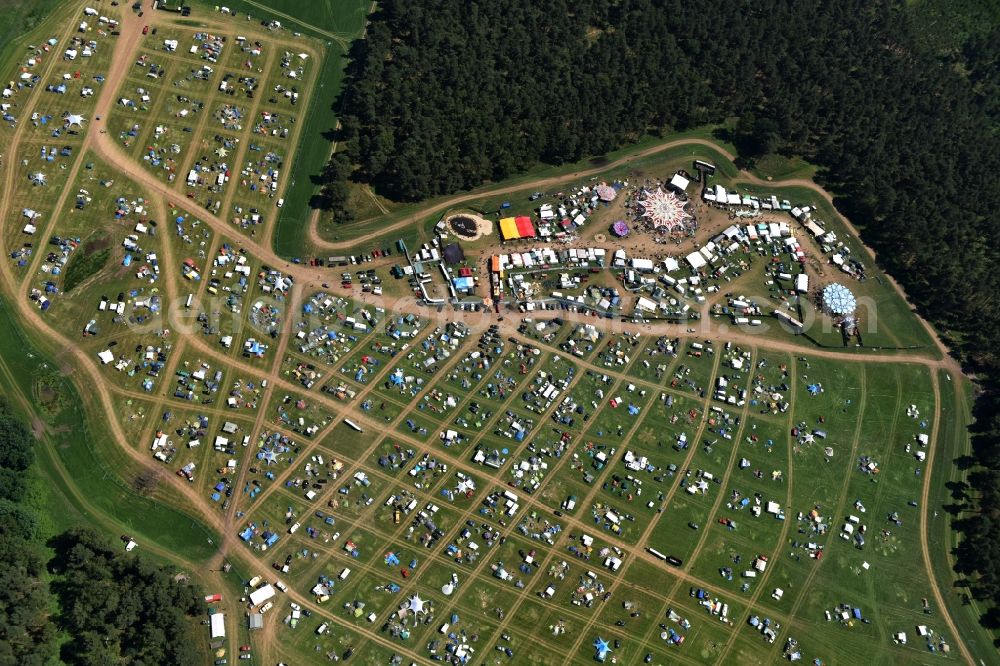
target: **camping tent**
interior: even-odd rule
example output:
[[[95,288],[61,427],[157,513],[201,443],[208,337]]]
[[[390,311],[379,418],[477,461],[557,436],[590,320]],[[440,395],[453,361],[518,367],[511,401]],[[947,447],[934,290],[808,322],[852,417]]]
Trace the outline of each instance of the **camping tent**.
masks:
[[[211,638],[213,639],[225,637],[225,631],[224,614],[216,612],[210,616],[211,622]]]
[[[457,264],[465,260],[464,252],[459,244],[453,243],[444,247],[443,254],[445,261],[449,264]]]
[[[593,646],[596,650],[595,659],[600,662],[604,662],[611,651],[609,643],[602,638],[599,637],[594,641]]]
[[[425,606],[426,602],[420,598],[417,593],[410,598],[406,608],[415,615],[421,613],[426,613]]]

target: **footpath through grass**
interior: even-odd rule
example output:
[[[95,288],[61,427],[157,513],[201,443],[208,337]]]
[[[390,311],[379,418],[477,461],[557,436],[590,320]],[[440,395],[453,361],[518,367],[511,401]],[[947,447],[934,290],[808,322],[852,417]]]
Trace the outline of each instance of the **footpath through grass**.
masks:
[[[54,365],[20,330],[6,303],[0,301],[0,358],[5,370],[0,376],[0,385],[7,394],[20,393],[32,403],[33,413],[25,416],[40,419],[49,429],[38,449],[38,467],[50,484],[52,507],[58,510],[68,503],[87,524],[104,528],[112,539],[127,531],[140,542],[154,543],[195,564],[207,562],[216,549],[208,539],[218,540],[204,524],[164,503],[138,495],[108,462],[114,458],[110,437],[101,430],[100,420],[86,415],[82,397],[69,378],[60,374]],[[61,511],[50,517],[54,526],[62,530],[74,524],[76,517]],[[44,386],[46,410],[40,409],[40,386]]]
[[[82,251],[73,255],[66,268],[63,291],[67,293],[103,269],[109,260],[111,253],[107,239],[91,240],[83,247]]]
[[[403,219],[460,197],[468,196],[472,198],[455,206],[453,210],[471,210],[490,215],[497,210],[502,202],[524,199],[536,189],[538,180],[567,176],[607,165],[633,154],[675,141],[690,139],[711,140],[723,149],[733,151],[734,147],[714,137],[715,126],[707,126],[698,129],[662,137],[649,137],[602,156],[592,156],[576,162],[559,165],[538,163],[519,175],[502,181],[485,183],[477,188],[421,201],[394,206],[389,214],[364,219],[345,225],[320,224],[319,233],[324,239],[337,242],[364,240],[364,246],[359,244],[358,251],[389,245],[401,238],[409,245],[430,238],[430,228],[450,209],[444,209],[402,230],[383,232],[385,228]],[[616,167],[610,167],[588,178],[610,180],[626,177],[637,170],[652,170],[671,162],[683,162],[683,166],[690,170],[690,161],[696,159],[709,160],[717,165],[719,177],[732,179],[739,174],[734,164],[717,149],[705,145],[690,144],[676,146],[648,155],[634,158]],[[277,238],[274,250],[283,255],[309,256],[316,253],[302,234],[292,240],[296,244],[287,246]],[[491,190],[517,188],[508,194],[490,195]],[[279,220],[279,236],[283,224]]]
[[[965,377],[957,377],[941,369],[938,373],[941,412],[944,417],[939,431],[929,498],[928,534],[931,563],[936,578],[940,581],[953,581],[956,577],[953,567],[952,550],[958,545],[959,535],[952,527],[953,522],[961,517],[957,510],[958,499],[951,492],[964,482],[967,471],[960,466],[961,459],[971,454],[968,427],[972,420],[969,399],[973,387]],[[980,624],[979,619],[985,609],[969,595],[968,590],[953,583],[941,586],[943,595],[955,624],[973,654],[987,653],[1000,637],[1000,632],[988,630]]]

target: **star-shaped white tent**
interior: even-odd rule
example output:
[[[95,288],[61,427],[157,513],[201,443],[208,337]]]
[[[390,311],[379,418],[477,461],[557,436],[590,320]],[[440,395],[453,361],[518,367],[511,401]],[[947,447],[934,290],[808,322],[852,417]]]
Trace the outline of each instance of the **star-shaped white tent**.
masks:
[[[407,609],[416,615],[416,614],[420,613],[425,612],[424,606],[426,602],[419,597],[420,596],[416,594],[410,598],[409,603]]]
[[[82,115],[78,114],[70,114],[66,116],[66,126],[71,127],[76,126],[81,127],[85,119]]]

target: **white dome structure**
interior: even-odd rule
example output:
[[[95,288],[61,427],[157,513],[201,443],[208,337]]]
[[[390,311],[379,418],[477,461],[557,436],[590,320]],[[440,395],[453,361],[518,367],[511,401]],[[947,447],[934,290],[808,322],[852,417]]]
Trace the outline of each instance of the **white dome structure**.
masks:
[[[822,295],[822,308],[834,316],[851,316],[855,311],[857,306],[856,299],[852,292],[844,286],[838,283],[833,283],[823,288]]]

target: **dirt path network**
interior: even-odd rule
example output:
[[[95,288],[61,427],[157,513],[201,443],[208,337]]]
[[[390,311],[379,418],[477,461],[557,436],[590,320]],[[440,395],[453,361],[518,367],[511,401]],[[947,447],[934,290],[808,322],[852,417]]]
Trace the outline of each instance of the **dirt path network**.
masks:
[[[234,235],[224,220],[200,208],[136,165],[102,129],[120,83],[125,79],[141,40],[142,21],[132,12],[123,12],[121,31],[106,82],[96,103],[94,119],[83,144],[143,187],[153,202],[157,215],[163,216],[168,202],[201,220],[221,237]],[[730,329],[723,334],[726,340],[760,349],[789,353],[793,358],[804,355],[867,363],[919,363],[932,371],[936,408],[921,499],[921,549],[925,568],[942,616],[965,660],[972,663],[971,654],[959,636],[932,571],[927,533],[930,481],[940,422],[940,386],[935,370],[942,369],[957,375],[962,372],[930,325],[921,319],[943,357],[895,356],[868,352],[847,353],[830,349],[811,349],[786,340],[777,340]],[[87,401],[103,413],[115,413],[113,398],[127,392],[108,387],[95,362],[64,335],[55,330],[24,297],[23,290],[36,271],[28,271],[23,279],[16,278],[8,261],[0,265],[0,273],[17,316],[61,349],[60,362],[68,355],[79,380],[88,384]],[[324,270],[291,264],[276,255],[267,243],[242,236],[235,241],[265,263],[280,267],[296,279],[293,297],[274,363],[265,371],[219,352],[195,334],[184,338],[176,350],[190,348],[240,371],[269,378],[275,386],[297,391],[298,387],[280,376],[281,361],[291,333],[295,305],[324,279]],[[380,233],[390,233],[435,213],[477,198],[500,195],[531,187],[545,188],[594,175],[668,149],[686,145],[709,147],[731,160],[736,157],[713,142],[702,139],[681,139],[641,150],[603,166],[525,184],[500,187],[439,202],[385,227]],[[232,514],[198,511],[205,503],[191,485],[171,475],[168,488],[178,490],[178,502],[221,536],[219,557],[225,554],[253,569],[262,567],[252,553],[236,546]],[[499,321],[490,314],[458,312],[436,314],[410,300],[367,299],[395,313],[412,312],[429,319],[431,324],[460,319],[476,331],[496,322],[505,336],[516,335],[517,321]],[[698,339],[721,334],[710,325],[684,332],[677,324],[657,323],[627,327],[648,335],[665,335],[685,339]],[[117,419],[107,419],[110,433],[122,452],[143,468],[151,467],[148,455],[130,443]],[[833,198],[815,183],[803,180],[767,181],[745,173],[736,180],[775,188],[791,186],[807,187],[831,203]],[[358,629],[364,638],[422,661],[420,655],[367,628]],[[321,395],[316,398],[337,416],[321,434],[328,435],[337,421],[352,408]],[[560,311],[558,316],[568,321],[581,321],[613,331],[619,323]],[[5,175],[0,213],[8,218],[13,189],[12,168]],[[311,239],[325,249],[348,249],[352,243],[331,243],[318,238],[315,215],[307,230]],[[611,538],[611,542],[633,550],[633,558],[659,565],[659,561],[638,547]],[[681,570],[667,572],[680,582],[689,580],[710,591],[716,588]],[[436,451],[431,445],[393,432],[393,437],[422,451]],[[294,592],[288,597],[324,616],[324,610]],[[451,453],[442,456],[453,461],[455,469],[473,469]],[[22,138],[23,127],[16,130],[9,149],[14,154]],[[263,427],[268,400],[264,399],[254,429]],[[173,266],[171,239],[164,239],[164,257]],[[581,360],[579,367],[604,372],[608,369]],[[377,420],[358,416],[365,427],[379,428]],[[531,496],[524,506],[544,510],[544,506]],[[578,519],[569,519],[566,524],[583,529],[587,526]],[[39,92],[35,90],[25,106],[37,104]],[[167,296],[176,298],[176,285],[168,285]],[[84,153],[82,149],[72,172],[76,173]],[[166,404],[168,398],[159,395],[155,404]],[[323,437],[315,438],[307,448],[315,447]],[[368,455],[354,461],[355,465],[363,465]],[[905,296],[894,280],[892,286]]]
[[[705,431],[711,418],[710,406],[714,396],[707,390],[706,395],[701,404],[700,422],[689,447],[689,451],[679,468],[678,475],[686,474],[691,466],[704,438]],[[657,525],[658,520],[650,520],[644,529],[634,548],[633,555],[624,566],[607,589],[613,595],[634,563],[640,559],[634,556],[641,553],[648,555],[645,550],[650,536]],[[573,655],[579,650],[590,629],[600,616],[596,613],[582,629],[568,652]],[[683,484],[675,481],[666,491],[664,499],[659,505],[662,507],[668,506]],[[714,359],[710,377],[716,376],[721,363],[722,354],[717,354]],[[600,488],[595,484],[588,494],[582,506],[586,507]],[[719,486],[716,502],[720,501],[724,494],[725,482]],[[686,571],[690,571],[694,558],[689,556]],[[734,455],[739,441],[738,436],[733,445]],[[630,431],[630,436],[638,428],[640,421]],[[671,595],[677,588],[679,581],[675,583]]]
[[[842,484],[838,494],[836,507],[829,515],[834,518],[843,515],[847,504],[847,493],[852,479],[851,472],[855,464],[862,437],[864,416],[867,406],[867,376],[865,366],[862,364],[860,389],[857,402],[858,406],[858,411],[855,428],[850,451],[846,457],[846,467]],[[795,602],[788,615],[792,618],[797,617],[800,609],[805,602],[813,581],[830,557],[817,560],[802,583]],[[830,552],[829,548],[838,534],[831,529],[827,534],[824,545],[824,552]],[[734,634],[726,644],[722,656],[723,661],[735,644],[737,636]],[[776,645],[775,649],[782,646]]]
[[[62,354],[73,357],[73,367],[89,375],[88,399],[99,402],[103,413],[114,414],[116,410],[112,398],[112,392],[84,351],[42,319],[29,300],[17,293],[22,284],[12,273],[9,262],[1,262],[0,267],[0,276],[13,294],[10,303],[23,322],[49,338],[51,344],[62,349]],[[104,420],[122,451],[141,468],[156,471],[150,462],[149,458],[130,445],[119,421],[113,418]],[[120,24],[121,41],[116,43],[116,48],[126,47],[129,58],[133,52],[141,29],[138,17],[127,13]],[[198,506],[200,501],[195,490],[175,477],[171,477],[171,483],[190,504],[191,510]],[[13,189],[12,168],[7,174],[0,212],[6,216]],[[216,530],[221,530],[223,523],[217,516],[202,515],[200,518]],[[19,126],[11,143],[11,150],[16,152],[26,124]],[[101,97],[113,97],[117,89],[108,84],[100,92]],[[48,228],[52,226],[58,210],[50,218]],[[38,97],[31,98],[28,104],[36,104]],[[50,70],[57,60],[53,59],[48,62]],[[98,99],[98,108],[107,101]],[[32,273],[27,273],[25,281],[31,280]],[[83,159],[83,151],[79,152],[78,160]],[[92,132],[87,138],[94,136]]]
[[[131,172],[131,177],[153,194],[168,198],[172,203],[208,225],[217,233],[227,235],[232,232],[220,218],[180,198],[153,175],[143,170]],[[319,288],[319,280],[315,277],[317,269],[289,263],[259,241],[244,237],[237,240],[237,244],[245,248],[267,264],[281,267],[305,286]],[[730,330],[725,334],[728,340],[794,353],[808,350],[792,343]],[[917,359],[874,353],[858,353],[846,354],[840,351],[820,349],[808,349],[809,353],[820,357],[894,363]],[[102,135],[94,142],[94,150],[109,163],[124,170],[131,169],[130,160],[107,135]],[[692,333],[680,330],[677,324],[658,322],[636,326],[641,332],[654,335],[669,335],[682,338],[696,338],[712,335],[712,331],[703,328]],[[427,310],[408,299],[393,302],[388,299],[369,298],[369,302],[380,303],[389,310],[427,315]],[[461,320],[475,327],[494,320],[486,313],[453,312],[441,317],[450,320]],[[615,322],[573,313],[550,316],[560,316],[564,319],[582,321],[606,328],[613,326]],[[949,369],[959,375],[961,370],[949,355],[941,359],[919,359],[925,364]],[[515,322],[499,322],[502,329],[510,330],[517,327]],[[439,210],[454,205],[454,199],[452,203],[440,204],[427,211]],[[546,318],[543,313],[535,318]],[[682,140],[672,145],[686,143]]]
[[[774,549],[769,556],[769,561],[776,564],[787,542],[788,536],[793,522],[786,517],[792,513],[794,494],[794,447],[790,442],[787,451],[787,462],[786,499],[785,506],[786,520],[782,520],[782,528]],[[777,567],[772,566],[760,575],[756,588],[747,603],[747,608],[753,608],[764,591],[768,589],[767,582]],[[785,426],[789,433],[794,425],[796,397],[798,391],[790,391],[788,415]],[[788,378],[797,377],[797,358],[793,355],[788,362]],[[731,649],[727,643],[726,650]]]
[[[934,575],[931,559],[928,534],[929,528],[928,520],[929,502],[933,466],[940,428],[940,423],[943,417],[940,407],[941,401],[940,381],[937,372],[931,371],[931,385],[936,407],[927,452],[928,463],[924,474],[920,502],[920,538],[921,552],[928,578],[932,583],[931,587],[935,601],[947,626],[965,661],[971,664],[975,662],[964,640],[961,639],[956,626],[948,610],[939,584]]]
[[[294,386],[290,383],[286,382],[283,378],[277,377],[273,377],[276,386],[282,386],[287,390],[294,390]],[[402,442],[423,448],[425,446],[415,440],[410,441],[408,437],[400,435],[393,435],[396,437]],[[474,469],[465,465],[464,462],[456,459],[451,461],[456,467],[465,471],[474,473]],[[219,354],[211,350],[205,345],[203,341],[198,340],[195,346],[198,347],[206,346],[202,349],[200,351],[211,354]],[[589,362],[581,362],[582,367],[595,370],[606,371],[606,370]],[[342,405],[336,408],[338,415],[344,415],[346,408]],[[575,520],[570,523],[578,527],[583,528],[584,524],[578,523]],[[360,462],[364,460],[366,456],[362,455],[356,462]],[[325,402],[325,398],[318,395],[317,399]],[[639,558],[652,561],[652,558],[646,558],[644,555]],[[891,359],[881,358],[880,360],[887,362],[891,361]],[[314,442],[310,442],[310,449],[317,444]],[[443,457],[451,457],[447,454],[442,454]],[[317,443],[323,437],[320,437],[316,439]],[[529,502],[533,507],[535,502],[529,501]],[[374,383],[368,387],[369,391],[374,384]],[[368,420],[362,419],[365,423],[366,426]],[[544,507],[539,506],[538,508],[544,510]],[[685,581],[690,578],[685,577]],[[697,579],[691,578],[689,580],[695,580]],[[247,371],[252,371],[251,369],[247,369]],[[323,431],[327,432],[329,428]],[[240,365],[238,361],[236,365]],[[371,452],[367,451],[366,454]],[[801,354],[801,350],[798,350]]]
[[[739,453],[746,426],[751,417],[751,401],[740,410],[739,425],[736,433],[732,441],[732,447],[725,471],[719,485],[719,490],[707,516],[714,516],[723,502],[726,498],[726,492],[729,488],[729,481],[736,466],[736,458]],[[709,530],[705,529],[701,534],[695,547],[687,558],[687,568],[690,570],[699,557],[709,538]],[[753,374],[757,360],[757,352],[754,348],[753,355],[747,367],[751,369],[748,380],[752,382]],[[693,441],[692,449],[697,449],[696,445],[703,441],[701,431]],[[710,409],[711,401],[706,404],[706,413]],[[713,376],[717,376],[717,367],[713,374]],[[779,549],[782,542],[779,541]]]

